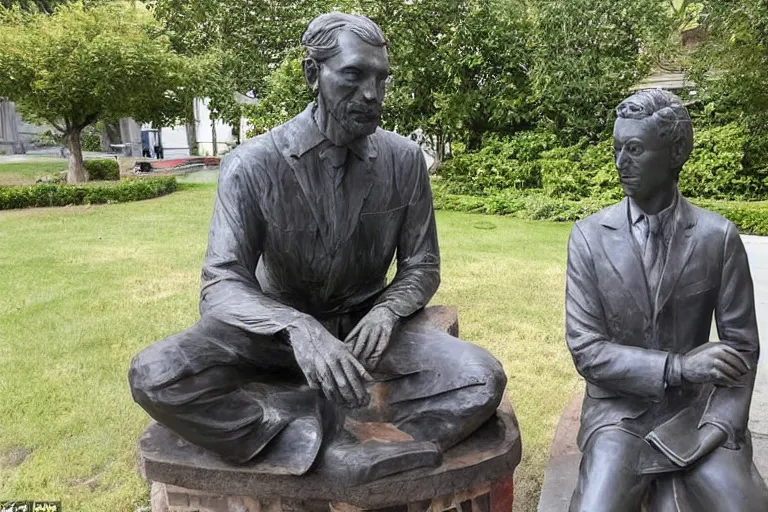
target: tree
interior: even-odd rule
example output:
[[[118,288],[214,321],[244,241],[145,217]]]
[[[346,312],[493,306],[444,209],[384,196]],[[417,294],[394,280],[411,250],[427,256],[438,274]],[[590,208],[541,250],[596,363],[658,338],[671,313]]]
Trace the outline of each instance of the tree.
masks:
[[[375,2],[363,1],[350,6],[350,10],[367,15],[381,26],[389,42],[390,61],[393,72],[387,91],[383,121],[385,127],[406,134],[420,127],[433,141],[436,152],[436,168],[443,161],[446,143],[456,137],[478,143],[487,131],[513,131],[526,122],[528,89],[527,84],[527,29],[524,10],[511,11],[494,0],[425,0],[410,3],[399,0],[384,0]],[[298,44],[303,26],[293,35],[294,47],[284,51],[285,59],[265,81],[261,90],[260,103],[248,112],[258,134],[298,113],[311,98],[301,72],[302,49]]]
[[[627,94],[630,87],[649,74],[657,55],[667,43],[675,26],[675,19],[670,8],[658,0],[572,0],[568,2],[554,2],[550,0],[531,0],[532,14],[535,25],[533,45],[534,50],[531,76],[539,123],[570,144],[583,136],[594,140],[602,136],[612,127],[612,110]]]
[[[389,0],[362,4],[362,11],[380,24],[390,43],[390,52],[393,74],[388,93],[384,121],[388,127],[406,133],[420,127],[433,139],[436,154],[435,168],[443,161],[446,142],[456,138],[463,139],[470,146],[478,146],[483,134],[490,131],[511,132],[526,123],[528,111],[528,44],[529,28],[524,7],[517,3],[488,0],[423,0],[416,2]]]
[[[307,25],[315,16],[333,9],[346,10],[351,2],[340,0],[243,0],[235,2],[228,0],[152,0],[149,5],[155,16],[167,29],[174,49],[180,53],[191,56],[205,55],[215,68],[218,83],[207,91],[212,111],[223,119],[232,122],[240,118],[240,106],[235,103],[232,96],[233,92],[260,97],[264,95],[267,79],[299,43],[300,37]]]
[[[742,0],[738,2],[723,0],[708,0],[703,2],[703,9],[701,21],[707,32],[706,40],[697,49],[692,70],[693,78],[700,87],[699,95],[706,106],[705,111],[710,119],[718,124],[735,121],[745,125],[749,134],[745,152],[744,171],[759,178],[768,186],[768,3],[763,0]]]
[[[709,99],[718,101],[720,105],[738,116],[746,116],[756,124],[768,125],[768,3],[762,0],[744,0],[737,2],[722,0],[705,1],[702,21],[707,31],[706,41],[697,49],[694,73]]]
[[[253,127],[253,135],[257,135],[265,132],[278,125],[286,122],[303,110],[312,99],[312,94],[305,80],[302,68],[303,48],[297,47],[287,55],[285,59],[267,79],[263,90],[264,94],[255,105],[246,107],[246,112]]]
[[[131,117],[140,122],[151,122],[157,126],[163,126],[188,116],[196,90],[203,81],[203,70],[196,63],[173,52],[159,25],[145,9],[125,3],[115,2],[86,7],[80,2],[57,7],[51,16],[41,13],[24,13],[17,9],[0,11],[0,97],[6,97],[17,103],[21,112],[29,118],[48,122],[65,136],[70,153],[68,183],[85,181],[81,144],[81,131],[98,120]]]
[[[70,0],[0,0],[0,6],[6,9],[10,9],[17,7],[23,10],[35,12],[41,12],[49,14],[52,13],[55,7],[60,4],[65,3]]]

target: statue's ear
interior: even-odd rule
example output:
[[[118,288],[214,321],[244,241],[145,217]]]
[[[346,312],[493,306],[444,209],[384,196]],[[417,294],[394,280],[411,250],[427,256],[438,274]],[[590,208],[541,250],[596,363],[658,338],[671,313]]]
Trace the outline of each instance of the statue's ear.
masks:
[[[672,145],[671,150],[671,168],[682,168],[683,164],[685,163],[684,150],[683,144],[679,143]]]
[[[305,57],[302,62],[302,66],[304,75],[306,81],[313,93],[316,93],[318,89],[319,74],[320,68],[319,64],[313,59],[309,57]]]

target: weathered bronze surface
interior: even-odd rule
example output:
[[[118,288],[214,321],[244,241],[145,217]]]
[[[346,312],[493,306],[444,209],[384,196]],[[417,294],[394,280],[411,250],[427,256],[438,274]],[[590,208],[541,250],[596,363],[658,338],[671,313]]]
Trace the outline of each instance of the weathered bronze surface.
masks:
[[[134,399],[157,421],[188,441],[217,454],[232,464],[247,464],[269,459],[273,472],[300,475],[312,468],[354,484],[411,469],[439,464],[443,452],[469,436],[495,413],[507,381],[500,363],[486,351],[443,332],[415,324],[410,318],[425,306],[438,288],[440,259],[428,173],[420,148],[408,139],[378,127],[389,69],[386,42],[378,26],[365,17],[333,13],[313,19],[301,40],[308,51],[302,67],[317,100],[294,119],[241,145],[226,156],[222,165],[202,276],[199,323],[148,347],[132,360],[129,378]],[[394,258],[398,272],[389,284],[385,277]]]
[[[768,511],[768,490],[753,464],[751,443],[747,422],[759,352],[753,288],[746,254],[736,227],[721,216],[690,204],[678,191],[677,179],[693,147],[691,120],[679,97],[661,90],[641,91],[619,104],[614,130],[615,161],[626,199],[575,224],[569,241],[566,294],[566,339],[577,369],[587,382],[578,441],[583,454],[577,487],[569,510],[589,512],[638,511],[644,502],[647,511]],[[709,342],[713,314],[720,342]]]

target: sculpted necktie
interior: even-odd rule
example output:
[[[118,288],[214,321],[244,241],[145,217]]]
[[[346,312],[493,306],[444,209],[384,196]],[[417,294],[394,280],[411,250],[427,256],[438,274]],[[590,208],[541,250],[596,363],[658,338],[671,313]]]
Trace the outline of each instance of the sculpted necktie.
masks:
[[[657,287],[664,258],[662,253],[663,247],[661,228],[658,216],[654,215],[646,215],[647,227],[647,236],[643,256],[643,262],[651,292],[654,294]]]
[[[327,219],[325,228],[327,233],[327,237],[331,242],[333,248],[337,243],[338,228],[341,223],[339,216],[343,214],[340,195],[341,193],[340,187],[344,176],[346,162],[348,155],[348,150],[346,147],[330,144],[319,153],[321,162],[325,169],[329,186],[325,187],[324,201],[326,205],[326,213]]]
[[[346,161],[348,151],[346,147],[330,144],[330,145],[321,151],[320,156],[321,159],[335,169],[343,167]]]

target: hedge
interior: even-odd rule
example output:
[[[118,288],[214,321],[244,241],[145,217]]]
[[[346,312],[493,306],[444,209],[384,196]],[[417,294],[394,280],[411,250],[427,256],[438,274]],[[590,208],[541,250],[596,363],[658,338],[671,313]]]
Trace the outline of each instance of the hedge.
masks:
[[[42,184],[31,186],[7,187],[0,187],[0,210],[34,207],[41,207],[129,202],[153,198],[174,192],[177,188],[177,183],[175,177],[148,178],[127,180],[115,184],[99,183],[76,185]]]
[[[84,167],[90,181],[120,180],[120,174],[118,162],[114,159],[96,159],[92,160],[84,160]]]
[[[577,201],[550,197],[541,189],[524,193],[509,190],[483,197],[451,194],[446,187],[439,183],[433,183],[434,203],[436,209],[448,210],[487,214],[508,215],[528,220],[575,221],[592,214],[617,201],[613,199],[585,199]],[[768,235],[768,202],[748,202],[705,200],[692,199],[693,204],[716,212],[733,222],[741,232],[747,234]]]
[[[454,195],[493,196],[507,189],[544,190],[549,196],[570,200],[597,198],[608,200],[620,199],[622,195],[615,167],[612,140],[606,139],[592,145],[586,139],[570,147],[559,147],[551,134],[536,132],[520,132],[508,138],[489,137],[484,140],[482,150],[468,153],[461,145],[455,145],[452,158],[446,161],[439,171],[448,191]],[[685,197],[722,200],[758,200],[768,196],[768,154],[758,159],[760,151],[768,152],[768,137],[762,138],[748,134],[744,126],[735,122],[720,126],[698,126],[694,137],[695,147],[681,174],[679,186]]]

